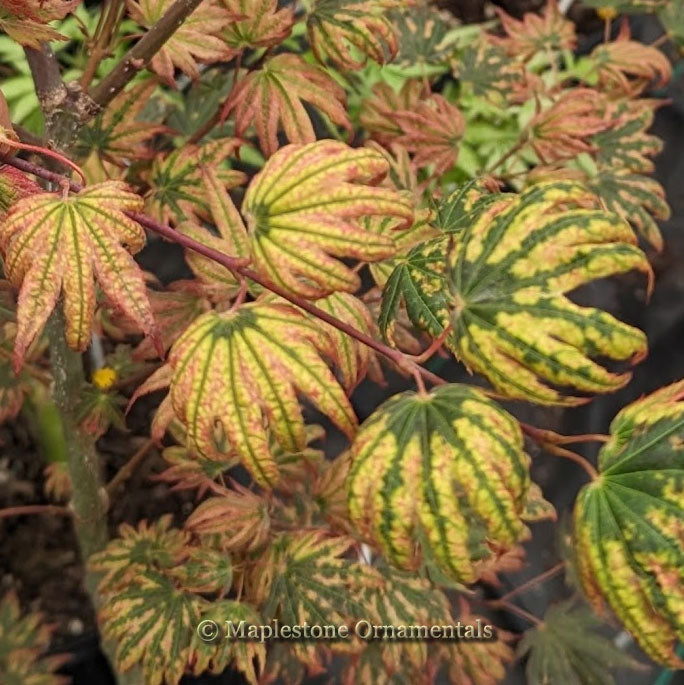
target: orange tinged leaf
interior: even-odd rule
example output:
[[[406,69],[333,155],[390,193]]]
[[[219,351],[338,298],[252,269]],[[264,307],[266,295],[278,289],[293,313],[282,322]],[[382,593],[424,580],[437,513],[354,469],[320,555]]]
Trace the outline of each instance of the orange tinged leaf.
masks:
[[[22,199],[13,206],[6,220],[0,228],[0,242],[5,260],[5,269],[10,282],[20,290],[17,315],[18,325],[14,354],[15,368],[21,367],[27,348],[40,331],[57,303],[59,296],[63,295],[67,342],[73,349],[84,350],[90,342],[95,304],[95,280],[99,284],[108,300],[134,322],[146,334],[155,336],[155,325],[142,274],[131,255],[141,249],[145,242],[144,230],[124,214],[124,210],[139,211],[143,201],[121,182],[108,182],[88,187],[77,195],[61,197],[52,193],[41,193]]]
[[[357,220],[370,216],[386,216],[394,218],[399,229],[408,225],[413,221],[412,202],[390,188],[375,187],[388,172],[388,162],[376,151],[368,148],[352,149],[338,141],[325,140],[303,146],[289,145],[277,152],[253,180],[247,190],[242,209],[248,227],[256,269],[280,286],[305,297],[318,298],[337,290],[355,292],[360,284],[359,275],[334,257],[347,257],[371,262],[394,256],[395,247],[391,236],[374,233],[364,228]]]
[[[298,55],[284,53],[269,59],[262,68],[248,73],[239,80],[224,106],[222,113],[223,120],[234,110],[235,124],[235,135],[242,137],[251,125],[255,127],[261,149],[269,157],[279,148],[278,131],[282,129],[291,143],[310,143],[316,140],[314,129],[303,103],[308,103],[329,117],[332,122],[343,127],[352,136],[352,126],[346,112],[346,96],[344,91],[323,69],[308,64]]]

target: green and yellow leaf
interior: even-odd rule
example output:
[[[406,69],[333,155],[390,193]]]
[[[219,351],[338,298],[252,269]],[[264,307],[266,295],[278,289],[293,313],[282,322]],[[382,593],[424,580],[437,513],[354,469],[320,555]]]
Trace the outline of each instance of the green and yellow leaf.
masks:
[[[385,287],[379,324],[382,333],[391,339],[392,323],[402,300],[414,325],[437,339],[450,326],[445,343],[468,367],[485,375],[496,388],[509,396],[547,404],[577,404],[586,400],[579,397],[565,397],[548,383],[594,393],[613,391],[627,383],[632,374],[610,372],[591,359],[595,357],[635,361],[647,353],[644,333],[621,322],[602,310],[575,305],[563,294],[595,279],[636,269],[652,275],[645,255],[636,247],[636,237],[627,223],[618,216],[597,209],[597,198],[583,186],[570,180],[534,185],[520,194],[497,194],[482,205],[478,217],[458,234],[437,238],[413,249],[404,261],[396,267]]]
[[[398,51],[397,32],[389,17],[388,10],[402,7],[405,0],[315,0],[307,18],[307,35],[313,51],[319,61],[324,62],[327,56],[337,68],[348,70],[361,69],[369,58],[381,65],[392,60]]]
[[[599,171],[596,177],[590,179],[587,184],[601,199],[607,209],[632,224],[639,235],[649,244],[659,251],[663,249],[663,240],[655,219],[664,220],[669,219],[671,212],[665,197],[664,188],[655,179],[623,169],[611,170],[607,169]]]
[[[0,239],[8,278],[19,291],[17,318],[18,328],[15,342],[14,363],[17,368],[21,366],[26,350],[43,326],[62,294],[68,344],[74,349],[84,350],[90,343],[95,305],[95,282],[99,284],[108,300],[147,335],[156,336],[155,324],[142,273],[131,255],[141,249],[145,243],[145,235],[141,226],[124,214],[126,210],[139,211],[142,207],[142,200],[121,182],[108,182],[88,187],[78,194],[64,197],[51,193],[33,195],[17,202],[0,228]]]
[[[475,582],[487,560],[530,536],[523,519],[530,495],[537,496],[530,488],[529,457],[524,451],[522,434],[516,420],[475,389],[454,384],[439,387],[424,395],[408,392],[391,397],[364,422],[352,446],[352,464],[348,480],[349,509],[352,522],[363,537],[378,544],[387,560],[402,568],[415,569],[423,559],[431,561],[445,574],[458,582]]]
[[[574,515],[577,564],[582,584],[592,605],[600,611],[606,602],[644,650],[654,661],[673,668],[684,668],[684,662],[675,652],[678,643],[684,641],[684,464],[682,457],[684,436],[684,381],[679,381],[630,404],[619,412],[611,424],[610,439],[599,452],[599,476],[579,493],[575,506]]]
[[[365,261],[377,261],[394,255],[395,247],[392,238],[371,233],[357,221],[364,217],[395,217],[397,229],[410,225],[413,219],[412,202],[391,189],[374,186],[388,173],[388,163],[378,152],[367,148],[353,149],[338,141],[325,140],[303,146],[290,145],[278,151],[253,180],[247,190],[242,209],[248,228],[256,268],[276,284],[304,297],[319,298],[338,290],[354,293],[360,285],[359,275],[334,257],[354,258]]]
[[[44,656],[50,645],[51,628],[43,622],[42,614],[35,612],[22,615],[17,594],[11,590],[0,599],[0,673],[6,685],[66,685],[67,679],[57,675],[56,671],[70,658],[66,655]]]
[[[187,444],[198,456],[223,461],[228,449],[234,450],[260,484],[268,488],[278,482],[279,472],[269,439],[268,425],[278,445],[292,452],[306,448],[307,436],[297,393],[304,395],[350,437],[355,433],[357,421],[345,393],[319,355],[334,359],[334,349],[327,333],[315,325],[301,312],[286,304],[255,302],[224,313],[208,312],[193,322],[172,347],[169,357],[168,371],[158,372],[159,380],[150,379],[137,394],[170,384],[170,400],[173,411],[187,429]]]

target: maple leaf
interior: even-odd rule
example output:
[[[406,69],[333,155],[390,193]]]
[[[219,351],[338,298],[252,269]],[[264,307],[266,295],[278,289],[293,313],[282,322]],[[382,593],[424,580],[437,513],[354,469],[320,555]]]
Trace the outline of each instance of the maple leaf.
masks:
[[[238,18],[221,31],[221,37],[228,47],[236,54],[247,48],[265,48],[277,46],[289,36],[294,22],[294,12],[289,6],[278,10],[278,0],[220,0],[222,5],[226,8],[231,15]]]
[[[312,124],[302,102],[307,102],[329,117],[332,122],[346,129],[351,138],[353,131],[346,110],[346,93],[322,68],[308,64],[301,56],[288,53],[283,53],[267,60],[261,69],[250,71],[237,82],[222,110],[221,117],[223,121],[234,109],[235,125],[235,135],[242,137],[251,124],[255,127],[261,148],[266,156],[272,156],[279,147],[278,130],[282,129],[291,143],[311,143],[317,139]]]
[[[596,134],[590,140],[596,151],[596,160],[600,168],[605,169],[625,168],[634,172],[651,173],[654,169],[654,165],[650,158],[656,156],[662,151],[663,143],[659,138],[646,132],[651,127],[654,117],[654,106],[650,101],[639,100],[635,101],[619,101],[608,106],[606,116],[612,124],[607,129]]]
[[[52,193],[42,193],[19,200],[13,207],[0,229],[0,241],[5,259],[5,267],[9,280],[20,290],[17,315],[18,327],[15,343],[14,362],[16,369],[21,366],[27,347],[39,333],[63,292],[67,342],[73,349],[84,350],[90,342],[95,302],[95,279],[107,298],[146,334],[156,336],[155,325],[141,272],[131,255],[141,249],[145,242],[145,234],[141,226],[125,215],[124,211],[140,211],[143,201],[120,182],[108,182],[88,187],[77,195],[61,197]]]
[[[206,499],[195,509],[185,522],[185,528],[196,535],[216,535],[215,545],[226,552],[255,550],[261,547],[268,539],[270,528],[270,520],[267,502],[261,497],[236,483],[232,489],[223,489],[221,495]]]
[[[403,7],[403,0],[316,0],[307,17],[307,35],[314,54],[319,61],[324,62],[327,56],[339,68],[345,70],[361,69],[369,58],[381,65],[394,58],[398,49],[396,30],[386,10]]]
[[[506,665],[514,661],[514,654],[509,644],[515,637],[512,633],[496,628],[495,633],[496,638],[492,640],[473,640],[450,642],[446,642],[440,646],[447,664],[449,677],[452,682],[461,685],[495,685],[504,679],[506,672]],[[482,625],[491,624],[488,618],[473,613],[465,600],[461,597],[459,601],[460,608],[459,619],[463,625],[477,626],[479,621]]]
[[[175,88],[174,68],[178,68],[192,79],[199,79],[200,73],[196,61],[216,61],[228,57],[227,47],[217,35],[233,18],[225,9],[210,2],[204,2],[187,17],[180,26],[166,41],[150,60],[149,67],[168,85]],[[125,0],[131,18],[142,26],[148,29],[155,25],[172,5],[175,0]]]
[[[425,556],[450,578],[459,582],[474,582],[479,576],[479,568],[492,554],[492,549],[512,547],[530,535],[523,521],[530,491],[529,457],[523,450],[522,434],[516,420],[476,390],[467,386],[452,384],[439,387],[424,395],[408,392],[393,396],[379,407],[363,424],[352,446],[352,464],[348,480],[350,519],[362,536],[379,544],[385,557],[397,566],[413,570]]]
[[[393,116],[397,112],[415,110],[420,103],[424,90],[424,86],[419,80],[409,79],[403,84],[401,89],[397,92],[388,84],[381,82],[373,86],[372,95],[361,101],[360,124],[370,133],[372,138],[385,147],[390,147],[397,137],[402,134],[402,129]]]
[[[632,224],[639,235],[660,252],[663,247],[663,240],[654,217],[661,220],[669,219],[671,212],[665,198],[665,192],[662,186],[654,179],[622,169],[611,170],[607,169],[598,171],[598,175],[588,180],[587,186],[597,194],[608,209]]]
[[[631,40],[631,33],[627,21],[623,21],[618,35],[614,41],[600,44],[592,52],[590,56],[596,63],[600,87],[606,90],[632,97],[638,96],[654,80],[656,88],[665,86],[672,76],[672,65],[661,51],[654,47]]]
[[[602,113],[603,96],[595,90],[586,88],[573,88],[562,93],[550,107],[537,113],[530,122],[529,126],[531,146],[544,164],[560,160],[572,158],[582,152],[592,152],[596,149],[587,138],[606,129],[609,125]]]
[[[433,165],[435,174],[443,174],[455,164],[458,154],[458,148],[465,129],[465,120],[458,108],[451,104],[441,95],[431,94],[408,108],[385,112],[386,117],[394,124],[395,135],[389,135],[389,143],[401,146],[414,155],[413,162],[418,168]],[[411,94],[415,87],[408,86],[409,91],[405,97]],[[367,117],[364,124],[370,123]]]
[[[157,155],[154,159],[152,166],[143,176],[149,187],[145,195],[145,209],[148,214],[162,223],[168,223],[172,218],[176,223],[188,220],[195,220],[197,214],[204,216],[209,214],[210,209],[209,202],[220,200],[213,197],[216,192],[216,186],[206,184],[218,177],[226,189],[243,184],[247,177],[243,172],[223,166],[224,160],[232,156],[242,142],[235,138],[223,138],[206,143],[198,147],[187,145],[177,149],[167,155]]]
[[[98,440],[112,425],[122,432],[126,431],[125,419],[122,411],[127,402],[121,394],[100,389],[91,385],[86,385],[82,389],[75,408],[76,418],[81,429]]]
[[[377,373],[378,368],[375,353],[367,346],[359,342],[325,322],[321,322],[317,324],[324,328],[331,340],[335,351],[334,356],[340,372],[341,384],[348,393],[352,392],[368,373],[370,366]],[[316,306],[327,312],[339,320],[372,337],[377,330],[377,326],[365,304],[349,293],[334,293],[323,299],[316,301]]]
[[[9,165],[0,165],[0,218],[4,219],[10,208],[20,199],[43,192],[43,189],[20,171]],[[0,98],[0,107],[2,102]]]
[[[636,668],[640,665],[615,646],[612,641],[598,632],[601,623],[593,613],[585,607],[575,607],[573,600],[549,607],[541,624],[525,633],[517,648],[517,657],[528,656],[526,667],[527,683],[600,683],[604,685],[615,685],[615,680],[609,670],[616,668]]]
[[[203,496],[208,490],[219,484],[223,473],[239,463],[236,457],[227,456],[225,461],[219,461],[198,457],[190,453],[184,446],[172,446],[163,450],[162,455],[164,459],[169,465],[162,473],[155,475],[153,479],[170,484],[173,491],[196,489],[198,498]]]
[[[17,594],[13,591],[9,591],[0,600],[0,671],[3,677],[3,682],[9,685],[66,685],[67,679],[56,674],[57,670],[69,660],[69,655],[43,656],[49,648],[52,629],[43,620],[42,614],[35,612],[22,615]]]
[[[225,437],[257,481],[268,488],[278,481],[278,468],[263,424],[266,420],[277,442],[286,450],[297,451],[305,448],[307,435],[295,391],[303,393],[349,437],[356,431],[356,418],[344,392],[319,356],[319,351],[333,357],[331,342],[326,333],[310,322],[304,314],[287,304],[255,302],[224,313],[208,312],[194,321],[172,347],[168,364],[150,378],[136,393],[135,397],[170,383],[170,400],[173,411],[187,429],[188,446],[201,456],[225,461],[225,451],[219,447]]]
[[[243,640],[219,639],[212,642],[200,639],[195,629],[193,636],[191,666],[189,671],[197,676],[206,673],[220,675],[231,665],[242,673],[250,685],[256,685],[261,681],[259,675],[265,669],[266,655],[266,648],[264,644],[254,640]],[[264,621],[254,608],[243,602],[226,600],[213,603],[202,610],[201,621],[212,621],[217,625],[224,627],[229,620],[235,627],[243,621],[248,625],[264,625]]]
[[[41,49],[41,43],[58,40],[66,40],[66,37],[46,24],[51,21],[62,18],[80,4],[81,0],[0,0],[0,27],[14,40],[26,47]]]
[[[355,258],[366,261],[375,261],[393,256],[396,247],[390,237],[371,233],[353,220],[371,216],[389,216],[397,218],[397,228],[409,225],[413,218],[412,202],[391,189],[372,186],[387,174],[388,164],[378,152],[367,148],[353,149],[338,141],[324,140],[304,146],[289,145],[277,152],[254,178],[247,189],[242,208],[250,236],[255,268],[278,285],[305,297],[318,298],[337,290],[355,292],[360,286],[359,275],[331,256]]]
[[[454,74],[473,96],[485,98],[495,104],[502,105],[510,98],[515,88],[523,78],[521,71],[517,69],[504,49],[488,40],[483,39],[474,44],[466,47],[454,65]]]
[[[563,293],[598,278],[637,269],[653,277],[649,263],[636,245],[636,235],[619,216],[596,209],[598,199],[582,185],[569,180],[534,185],[518,195],[496,194],[467,228],[458,233],[437,238],[413,249],[403,263],[396,267],[384,290],[383,307],[379,320],[381,332],[391,338],[391,322],[403,299],[412,322],[436,339],[450,325],[444,344],[469,367],[485,375],[497,389],[511,397],[522,398],[544,404],[578,404],[586,399],[564,396],[541,380],[590,392],[611,392],[628,382],[631,373],[613,374],[591,360],[591,356],[635,361],[645,355],[647,342],[643,332],[620,322],[606,312],[573,304]]]
[[[502,46],[508,54],[522,60],[529,60],[539,52],[551,50],[558,51],[573,50],[577,42],[574,23],[566,18],[560,11],[556,0],[549,0],[540,15],[532,12],[525,13],[522,20],[518,20],[508,14],[500,8],[495,8],[506,36],[502,38],[490,37],[492,41]]]
[[[574,516],[574,534],[580,580],[593,607],[600,612],[606,601],[642,648],[653,660],[671,668],[683,668],[684,663],[675,652],[676,644],[684,639],[683,591],[684,587],[684,509],[682,498],[684,479],[681,457],[684,439],[684,381],[679,381],[634,402],[621,410],[610,424],[610,440],[603,445],[598,456],[599,476],[582,489],[575,503]]]
[[[421,3],[417,5],[405,6],[400,10],[392,10],[390,15],[397,34],[398,52],[392,64],[405,65],[415,70],[416,66],[429,68],[444,67],[435,71],[444,71],[452,53],[455,40],[449,33],[458,25],[453,15],[448,10],[441,10],[429,3]],[[435,72],[427,71],[428,75]]]
[[[278,619],[282,625],[321,624],[325,616],[325,624],[339,626],[346,625],[352,628],[355,621],[369,618],[368,600],[363,594],[369,583],[377,582],[375,572],[368,567],[349,560],[344,556],[355,543],[351,537],[328,537],[320,530],[279,535],[260,557],[247,578],[247,597],[260,608],[265,620]],[[326,641],[322,642],[303,641],[293,645],[297,658],[307,664],[312,672],[321,671],[321,650],[328,648],[344,652],[359,651],[359,645],[351,640]]]
[[[93,155],[97,158],[102,169],[106,173],[108,165],[119,165],[130,159],[143,159],[152,157],[154,153],[146,144],[154,135],[169,131],[168,127],[153,122],[140,120],[140,114],[147,105],[152,94],[158,85],[154,79],[148,79],[137,84],[119,94],[106,109],[87,127],[83,128],[80,134],[79,151],[83,156]]]

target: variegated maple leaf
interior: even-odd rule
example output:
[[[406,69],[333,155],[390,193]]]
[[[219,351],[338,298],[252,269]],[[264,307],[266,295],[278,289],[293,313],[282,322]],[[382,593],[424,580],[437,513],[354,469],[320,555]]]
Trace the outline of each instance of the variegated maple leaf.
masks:
[[[413,112],[419,105],[424,92],[424,86],[419,79],[409,79],[403,85],[401,89],[397,92],[388,84],[381,82],[373,87],[371,96],[361,102],[360,123],[370,134],[373,139],[385,147],[389,147],[403,131],[394,117],[395,112]]]
[[[107,182],[88,187],[77,195],[61,196],[50,193],[37,194],[17,201],[0,228],[0,244],[5,260],[5,269],[9,279],[19,292],[14,360],[15,368],[21,367],[26,350],[43,326],[62,293],[68,345],[82,351],[90,343],[95,305],[95,281],[99,284],[108,300],[134,322],[147,335],[156,336],[155,324],[142,273],[130,254],[142,249],[146,236],[140,225],[125,215],[124,211],[140,211],[143,201],[122,182]]]
[[[229,444],[261,485],[268,488],[278,482],[279,472],[265,422],[279,445],[293,453],[306,447],[307,434],[296,392],[306,396],[348,436],[355,434],[357,420],[344,392],[320,357],[320,353],[334,359],[335,351],[327,333],[314,324],[301,312],[286,304],[277,302],[255,302],[224,313],[209,312],[199,317],[174,344],[169,355],[169,364],[157,372],[137,391],[136,396],[170,384],[170,395],[159,409],[166,421],[176,415],[187,429],[187,446],[201,456],[223,461]],[[163,425],[153,429],[163,431]]]
[[[625,19],[622,24],[619,34],[614,41],[600,44],[591,52],[591,58],[595,61],[600,85],[603,89],[631,97],[637,97],[651,82],[655,82],[655,87],[663,87],[672,77],[672,67],[666,56],[657,48],[632,40],[629,25]]]
[[[288,7],[278,8],[278,0],[220,0],[220,2],[236,20],[230,22],[226,28],[220,33],[222,39],[230,49],[236,54],[247,48],[272,47],[279,45],[289,36],[294,22],[294,14],[292,8]]]
[[[214,183],[217,177],[226,189],[242,184],[247,176],[242,172],[225,166],[224,162],[233,156],[242,143],[237,138],[221,138],[204,144],[198,147],[187,145],[177,149],[167,155],[157,155],[154,159],[151,169],[143,175],[150,189],[145,194],[145,211],[162,223],[168,223],[172,218],[174,223],[208,217],[210,210],[210,201],[214,202],[223,201],[223,196],[216,198],[216,187]]]
[[[605,169],[599,171],[597,175],[587,181],[588,187],[596,193],[608,210],[615,213],[633,225],[638,234],[658,251],[662,250],[663,242],[661,234],[655,219],[667,220],[672,213],[665,197],[665,190],[655,179],[639,174],[633,173],[626,169]]]
[[[367,345],[361,343],[330,325],[320,321],[318,325],[323,327],[327,332],[335,349],[334,358],[336,360],[342,385],[348,393],[351,393],[369,372],[374,382],[382,382],[383,378],[376,355]],[[327,297],[316,301],[316,306],[339,320],[372,337],[377,330],[377,326],[367,306],[360,300],[349,293],[340,292],[331,294]]]
[[[456,582],[474,582],[488,559],[514,546],[530,535],[523,520],[536,520],[538,490],[530,488],[529,457],[524,451],[522,433],[515,419],[474,388],[452,384],[433,389],[429,394],[404,393],[391,397],[364,422],[352,446],[352,463],[347,483],[350,519],[363,537],[378,544],[387,559],[397,566],[414,570],[424,559]]]
[[[396,30],[392,23],[388,14],[389,9],[403,7],[404,0],[315,0],[307,18],[307,33],[312,50],[319,61],[324,62],[327,56],[339,69],[352,70],[361,69],[369,58],[380,64],[390,61],[397,53],[398,47]]]
[[[14,591],[8,591],[0,600],[0,673],[6,685],[66,685],[67,679],[56,674],[57,670],[70,658],[66,655],[45,656],[50,646],[50,639],[53,628],[44,622],[43,616],[37,612],[22,614],[18,598]]]
[[[185,528],[195,534],[216,536],[215,545],[226,552],[255,550],[263,546],[268,539],[271,527],[268,504],[266,500],[248,489],[234,483],[231,489],[223,488],[220,495],[206,499],[195,509],[185,522]]]
[[[422,84],[409,80],[397,95],[385,84],[380,84],[374,88],[374,97],[366,102],[361,117],[362,124],[369,130],[375,139],[385,145],[399,145],[412,154],[414,166],[423,167],[434,165],[434,174],[443,174],[453,166],[457,158],[459,145],[465,129],[465,120],[459,109],[439,94],[424,95]]]
[[[550,107],[537,113],[529,123],[529,137],[531,146],[544,164],[574,157],[582,152],[592,152],[595,148],[587,138],[608,128],[609,123],[603,114],[604,97],[598,92],[588,88],[573,88],[562,93]]]
[[[519,59],[528,60],[539,52],[551,50],[555,51],[572,50],[576,44],[575,25],[560,12],[556,0],[547,0],[547,4],[540,14],[531,12],[525,13],[522,20],[518,20],[508,14],[500,8],[495,8],[506,36],[502,38],[491,37],[489,39],[505,48],[508,54]]]
[[[610,122],[610,127],[592,136],[590,142],[595,148],[596,160],[600,168],[611,169],[624,168],[637,173],[650,173],[655,169],[651,158],[659,154],[663,146],[662,141],[656,136],[646,133],[653,123],[656,102],[648,100],[622,100],[608,105],[606,115]]]
[[[168,85],[175,88],[174,69],[178,68],[190,77],[196,79],[200,77],[197,61],[215,61],[229,56],[227,47],[217,34],[234,18],[228,11],[212,2],[202,2],[183,22],[180,26],[152,57],[149,66]],[[148,29],[155,25],[172,5],[175,0],[125,0],[130,15],[137,23]]]
[[[363,217],[387,216],[396,218],[396,228],[406,227],[413,219],[412,202],[392,189],[374,186],[387,174],[388,163],[377,151],[366,148],[352,149],[338,141],[325,140],[303,146],[290,145],[278,151],[250,183],[241,209],[248,226],[255,268],[277,284],[305,297],[318,298],[337,290],[355,292],[360,284],[359,275],[331,256],[353,258],[370,262],[390,257],[396,252],[391,236],[375,234],[365,229],[357,220]]]
[[[313,126],[302,102],[307,102],[329,117],[332,122],[345,128],[351,138],[353,131],[346,110],[346,93],[322,68],[308,64],[301,56],[285,52],[267,60],[262,68],[248,72],[236,84],[224,106],[221,115],[223,120],[234,111],[235,134],[241,138],[251,125],[255,127],[261,149],[270,157],[279,147],[278,132],[281,128],[291,143],[310,143],[316,140]]]
[[[105,110],[89,126],[82,129],[79,142],[79,152],[88,159],[86,166],[91,176],[96,175],[98,180],[106,179],[109,168],[119,165],[123,166],[127,160],[150,158],[154,153],[146,145],[150,138],[169,129],[165,126],[149,121],[140,121],[139,116],[147,104],[157,85],[155,79],[148,79],[120,93]]]
[[[678,381],[628,405],[619,412],[611,424],[609,441],[601,448],[598,458],[598,476],[579,493],[574,509],[574,533],[577,567],[582,585],[593,607],[600,612],[608,604],[643,649],[654,661],[672,668],[684,668],[684,662],[676,652],[677,645],[684,640],[684,470],[682,458],[684,443],[684,381]]]
[[[4,30],[10,37],[25,47],[40,49],[41,43],[58,40],[65,40],[67,38],[47,24],[52,21],[63,18],[80,4],[81,0],[0,0],[0,29]]]
[[[651,268],[628,224],[617,215],[597,209],[598,198],[584,186],[571,180],[534,185],[518,195],[498,194],[479,206],[478,215],[457,234],[437,238],[413,249],[395,269],[386,285],[380,319],[381,332],[391,337],[392,321],[402,299],[413,323],[436,339],[450,326],[444,342],[467,366],[485,375],[496,388],[507,395],[546,404],[577,404],[587,400],[577,397],[566,397],[542,381],[595,393],[614,391],[629,381],[631,373],[612,373],[593,361],[591,357],[638,361],[647,352],[646,338],[641,331],[622,323],[604,311],[575,305],[564,294],[580,285],[605,276],[638,269],[652,277]]]

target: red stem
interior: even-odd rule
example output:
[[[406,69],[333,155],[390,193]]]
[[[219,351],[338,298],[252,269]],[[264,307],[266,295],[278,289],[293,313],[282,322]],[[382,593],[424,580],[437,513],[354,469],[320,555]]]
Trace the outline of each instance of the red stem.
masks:
[[[30,514],[42,514],[65,515],[70,516],[72,515],[72,511],[66,507],[55,505],[27,505],[25,506],[20,506],[0,509],[0,519],[16,516]]]

